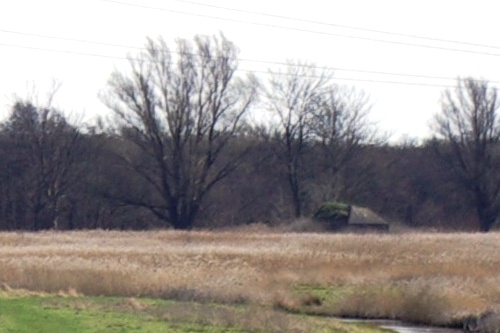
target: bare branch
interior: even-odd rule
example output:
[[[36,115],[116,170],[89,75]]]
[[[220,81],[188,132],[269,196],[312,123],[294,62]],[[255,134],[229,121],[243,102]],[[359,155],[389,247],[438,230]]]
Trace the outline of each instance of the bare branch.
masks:
[[[165,220],[177,228],[191,228],[202,201],[207,192],[230,173],[237,157],[221,159],[228,145],[243,123],[244,117],[255,98],[257,91],[252,81],[234,78],[237,62],[237,51],[235,46],[223,36],[217,37],[196,36],[193,42],[179,39],[176,44],[176,54],[175,58],[163,39],[154,40],[148,39],[146,50],[141,56],[140,60],[131,60],[131,73],[127,75],[116,73],[110,79],[110,94],[105,102],[117,115],[121,122],[121,126],[132,129],[137,135],[130,141],[146,152],[155,162],[154,172],[158,177],[146,177],[151,181],[157,178],[160,184],[153,186],[164,200],[167,211],[164,215]]]
[[[500,123],[498,112],[500,106],[496,89],[489,87],[488,82],[467,78],[458,80],[457,86],[454,92],[448,90],[442,96],[442,111],[435,116],[434,129],[437,139],[442,139],[442,143],[436,145],[436,150],[453,172],[457,180],[469,193],[475,204],[482,231],[488,231],[495,222],[500,213],[500,199],[499,195],[500,181],[500,176],[497,171],[497,166],[500,161]]]

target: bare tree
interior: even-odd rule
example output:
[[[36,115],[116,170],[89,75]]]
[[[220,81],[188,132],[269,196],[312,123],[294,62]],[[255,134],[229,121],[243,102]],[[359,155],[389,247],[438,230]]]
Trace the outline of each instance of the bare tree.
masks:
[[[310,129],[312,116],[319,105],[320,98],[325,91],[329,78],[324,71],[320,72],[314,65],[298,62],[289,61],[288,65],[284,71],[271,72],[267,97],[270,109],[276,117],[278,126],[275,132],[275,136],[281,147],[281,155],[286,168],[286,175],[290,190],[294,216],[299,218],[302,214],[304,197],[301,181],[303,170],[303,156],[307,140],[311,134]]]
[[[459,184],[469,193],[474,203],[479,222],[481,231],[486,232],[490,230],[500,214],[500,174],[498,170],[500,163],[500,122],[498,113],[499,103],[497,90],[489,86],[487,81],[468,78],[458,80],[457,86],[454,92],[447,90],[442,97],[442,111],[436,115],[434,129],[437,137],[435,141],[436,150],[451,170]],[[442,143],[438,139],[444,140]]]
[[[33,224],[32,228],[36,230],[51,228],[57,229],[64,214],[65,198],[78,181],[80,175],[77,168],[82,145],[82,139],[79,129],[69,124],[61,113],[50,106],[51,96],[47,107],[35,106],[31,101],[18,100],[13,107],[10,117],[2,127],[14,150],[12,160],[19,168],[15,171],[22,180],[18,182],[17,186],[22,188]]]
[[[115,71],[109,82],[109,95],[104,101],[119,117],[125,133],[124,138],[135,146],[139,154],[153,162],[148,164],[138,161],[128,152],[123,155],[123,161],[149,184],[155,195],[140,198],[123,195],[120,199],[127,203],[147,208],[158,217],[179,229],[191,229],[204,198],[212,188],[235,169],[241,153],[230,156],[225,153],[233,138],[239,133],[245,114],[256,97],[257,83],[254,78],[241,79],[235,76],[237,65],[237,48],[223,36],[213,38],[196,36],[193,43],[186,40],[177,40],[176,51],[171,51],[163,39],[148,40],[145,51],[137,59],[130,58],[131,72],[126,75]]]
[[[339,200],[347,188],[343,178],[347,178],[344,172],[356,173],[358,177],[352,177],[362,180],[359,176],[366,172],[362,170],[345,170],[349,163],[356,155],[363,145],[383,142],[383,138],[379,136],[374,126],[368,119],[370,107],[368,97],[361,91],[357,91],[353,88],[331,84],[320,97],[319,107],[315,108],[312,116],[311,131],[317,148],[315,158],[320,164],[320,181],[316,184],[321,200]]]

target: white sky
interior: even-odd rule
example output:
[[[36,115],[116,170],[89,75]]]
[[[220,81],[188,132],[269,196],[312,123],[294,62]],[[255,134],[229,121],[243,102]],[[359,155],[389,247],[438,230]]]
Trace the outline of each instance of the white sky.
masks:
[[[113,69],[127,65],[123,58],[129,53],[135,54],[144,44],[146,36],[162,36],[166,39],[191,38],[196,34],[215,34],[222,32],[240,48],[240,58],[245,59],[284,62],[288,59],[298,59],[314,62],[318,65],[337,68],[334,75],[338,82],[355,86],[369,94],[373,103],[372,116],[382,130],[394,133],[393,140],[406,136],[422,138],[426,137],[432,115],[439,110],[439,97],[445,88],[428,85],[454,86],[456,76],[472,76],[500,83],[500,52],[498,8],[493,0],[426,0],[414,1],[388,0],[260,0],[246,1],[212,0],[190,0],[196,3],[283,16],[332,24],[323,25],[202,6],[176,0],[119,0],[115,1],[95,0],[1,0],[0,8],[0,115],[8,114],[13,94],[26,96],[28,87],[34,83],[42,94],[55,78],[63,83],[54,103],[72,114],[84,114],[86,121],[98,115],[106,115],[107,111],[98,98],[98,92],[106,88],[106,82]],[[491,48],[426,40],[339,27],[338,25],[493,46]],[[239,65],[241,69],[264,71],[277,66],[242,60]],[[365,71],[451,78],[441,79],[376,74]],[[356,81],[358,80],[402,82],[416,85]],[[469,53],[446,50],[450,48],[474,51]],[[429,48],[408,45],[404,43],[434,46]],[[74,40],[98,42],[103,44],[82,43]],[[117,47],[104,44],[116,44],[129,47]],[[392,43],[379,42],[372,39],[386,40]],[[74,53],[93,54],[97,56],[79,55]],[[40,35],[67,39],[46,38]]]

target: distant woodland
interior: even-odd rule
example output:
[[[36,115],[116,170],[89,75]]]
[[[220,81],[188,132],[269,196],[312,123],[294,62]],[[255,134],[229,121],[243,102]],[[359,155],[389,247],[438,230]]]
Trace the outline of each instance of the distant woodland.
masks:
[[[367,93],[339,84],[325,71],[313,64],[290,60],[285,70],[268,73],[264,80],[237,72],[238,53],[235,45],[223,36],[199,36],[191,40],[180,40],[173,46],[160,39],[148,40],[144,52],[130,58],[129,71],[113,72],[101,101],[114,113],[113,121],[91,127],[70,123],[62,111],[52,106],[51,98],[41,104],[34,99],[18,99],[12,106],[8,117],[0,126],[0,230],[142,229],[165,228],[183,229],[228,227],[254,223],[274,225],[312,216],[319,205],[327,201],[338,201],[370,208],[391,221],[417,228],[488,231],[495,227],[500,211],[500,128],[498,91],[483,80],[459,77],[456,88],[443,91],[441,112],[432,119],[433,138],[420,144],[410,141],[392,145],[369,119],[370,103]]]

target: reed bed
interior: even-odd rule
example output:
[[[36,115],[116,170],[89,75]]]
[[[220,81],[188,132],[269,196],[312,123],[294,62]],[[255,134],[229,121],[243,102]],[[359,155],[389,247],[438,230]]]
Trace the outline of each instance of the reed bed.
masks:
[[[0,282],[4,290],[23,289],[42,292],[137,297],[145,296],[169,299],[227,303],[242,303],[266,305],[293,311],[346,316],[397,318],[434,324],[445,325],[493,311],[500,311],[500,232],[485,234],[455,233],[352,234],[279,233],[252,231],[204,232],[154,231],[140,232],[91,231],[78,232],[0,233]]]

